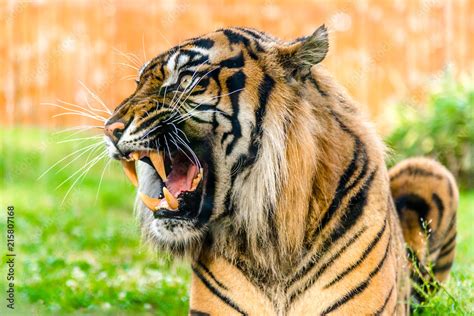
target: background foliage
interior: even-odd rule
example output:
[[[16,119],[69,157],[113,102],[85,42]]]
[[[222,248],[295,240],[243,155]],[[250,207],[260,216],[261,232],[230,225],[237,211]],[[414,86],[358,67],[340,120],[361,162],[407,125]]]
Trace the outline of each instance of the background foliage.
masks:
[[[425,105],[415,108],[407,104],[401,104],[398,108],[397,126],[386,140],[388,144],[393,150],[394,162],[408,157],[419,156],[430,156],[444,164],[455,176],[460,184],[465,187],[474,188],[474,80],[455,81],[447,74],[438,86],[434,89]]]

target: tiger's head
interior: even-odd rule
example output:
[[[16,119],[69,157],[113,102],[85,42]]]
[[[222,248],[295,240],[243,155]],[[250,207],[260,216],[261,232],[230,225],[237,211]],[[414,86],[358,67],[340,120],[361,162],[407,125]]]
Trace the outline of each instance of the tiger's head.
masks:
[[[322,26],[311,35],[291,42],[283,42],[257,30],[242,28],[223,29],[197,38],[190,39],[152,59],[140,68],[135,91],[117,107],[105,125],[106,141],[110,156],[121,161],[126,173],[138,188],[137,210],[140,216],[143,233],[157,245],[176,254],[198,251],[206,240],[212,240],[217,234],[232,239],[230,232],[247,236],[247,240],[255,246],[265,246],[264,240],[273,233],[271,221],[288,177],[287,157],[291,153],[287,142],[290,123],[294,119],[292,110],[301,100],[300,87],[310,72],[310,68],[321,61],[327,53],[328,43],[326,27]]]

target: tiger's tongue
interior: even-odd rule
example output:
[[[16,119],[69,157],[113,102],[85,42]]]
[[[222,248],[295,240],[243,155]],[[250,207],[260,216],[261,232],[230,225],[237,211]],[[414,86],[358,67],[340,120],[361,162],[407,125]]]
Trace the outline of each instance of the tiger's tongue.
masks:
[[[177,197],[181,192],[190,190],[192,186],[193,179],[198,175],[199,170],[195,164],[189,162],[188,158],[182,159],[180,157],[174,161],[172,165],[172,170],[169,174],[165,183],[167,188],[173,195]]]

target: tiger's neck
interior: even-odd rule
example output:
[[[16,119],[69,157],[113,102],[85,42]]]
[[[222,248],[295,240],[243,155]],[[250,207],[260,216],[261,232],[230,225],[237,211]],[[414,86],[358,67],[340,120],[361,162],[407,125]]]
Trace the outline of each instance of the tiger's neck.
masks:
[[[268,283],[280,283],[311,246],[318,234],[318,226],[321,221],[327,221],[334,210],[330,208],[344,172],[360,173],[361,179],[368,176],[367,171],[362,172],[361,166],[372,164],[371,169],[383,163],[383,146],[375,135],[364,124],[365,119],[361,118],[357,108],[351,104],[350,98],[344,94],[322,70],[318,69],[301,84],[298,91],[288,91],[282,96],[292,93],[298,97],[287,100],[287,106],[280,106],[286,100],[274,98],[267,106],[265,130],[270,130],[262,140],[262,152],[273,150],[272,145],[280,141],[276,135],[285,128],[285,145],[273,147],[283,147],[284,154],[279,165],[268,168],[269,161],[276,155],[266,155],[262,153],[252,172],[247,175],[242,183],[236,182],[239,190],[244,191],[253,176],[256,186],[246,190],[240,199],[251,201],[236,206],[245,206],[233,212],[236,217],[241,213],[246,213],[242,217],[252,219],[246,226],[235,226],[239,218],[225,217],[211,232],[211,245],[204,246],[213,257],[223,257],[236,262],[255,279],[261,279]],[[259,186],[264,186],[263,173],[268,169],[279,170],[279,175],[275,180],[279,185],[274,192],[255,193]],[[259,201],[253,196],[264,196],[274,194],[277,202],[269,208],[258,207]],[[352,160],[353,170],[345,170]],[[361,153],[357,157],[353,156],[354,149]],[[257,221],[261,221],[256,229],[254,226]],[[259,172],[258,163],[263,166]],[[289,89],[286,85],[281,89]],[[265,143],[269,144],[265,150]]]
[[[237,231],[232,231],[232,224],[217,238],[222,244],[211,246],[202,253],[200,258],[193,262],[193,279],[191,289],[191,309],[198,311],[214,311],[218,314],[254,314],[250,311],[259,311],[255,314],[283,314],[299,292],[292,287],[302,288],[307,273],[327,250],[332,239],[341,236],[332,236],[337,230],[330,227],[340,215],[344,194],[351,190],[351,194],[359,192],[361,205],[367,202],[367,193],[360,188],[369,187],[372,181],[385,181],[385,170],[377,170],[383,163],[383,146],[371,131],[362,124],[356,108],[349,104],[348,98],[339,92],[339,88],[333,88],[330,78],[314,75],[306,80],[301,102],[290,105],[292,116],[286,131],[286,163],[278,202],[268,219],[273,238],[252,245],[246,236]],[[381,196],[380,209],[385,209],[389,192],[382,185],[380,190],[372,193]],[[353,215],[367,218],[367,212]],[[312,303],[317,305],[320,298],[314,297]],[[351,222],[346,222],[346,229],[350,229]]]
[[[192,266],[193,273],[192,277],[190,293],[190,315],[275,315],[277,314],[273,300],[268,297],[264,291],[249,280],[245,273],[236,265],[222,257],[212,258],[203,255],[200,259],[195,261]]]

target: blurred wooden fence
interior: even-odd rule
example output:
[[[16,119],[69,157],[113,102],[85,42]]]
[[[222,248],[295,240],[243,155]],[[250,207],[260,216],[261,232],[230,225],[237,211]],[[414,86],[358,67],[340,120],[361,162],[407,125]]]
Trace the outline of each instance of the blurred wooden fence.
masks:
[[[324,63],[362,106],[367,108],[373,116],[388,113],[386,107],[397,100],[409,98],[413,101],[421,101],[430,82],[438,77],[449,64],[456,73],[472,71],[474,62],[474,1],[446,1],[440,0],[406,1],[297,1],[293,0],[233,1],[228,0],[199,2],[193,0],[171,1],[91,1],[0,1],[0,124],[30,124],[46,126],[77,125],[91,122],[79,117],[51,117],[59,110],[40,103],[60,100],[85,105],[87,94],[80,81],[89,87],[112,108],[131,92],[134,86],[133,81],[122,79],[137,72],[119,63],[131,63],[124,54],[135,53],[142,62],[184,39],[226,26],[250,26],[266,31],[286,40],[309,34],[324,22],[330,29],[330,53]]]

